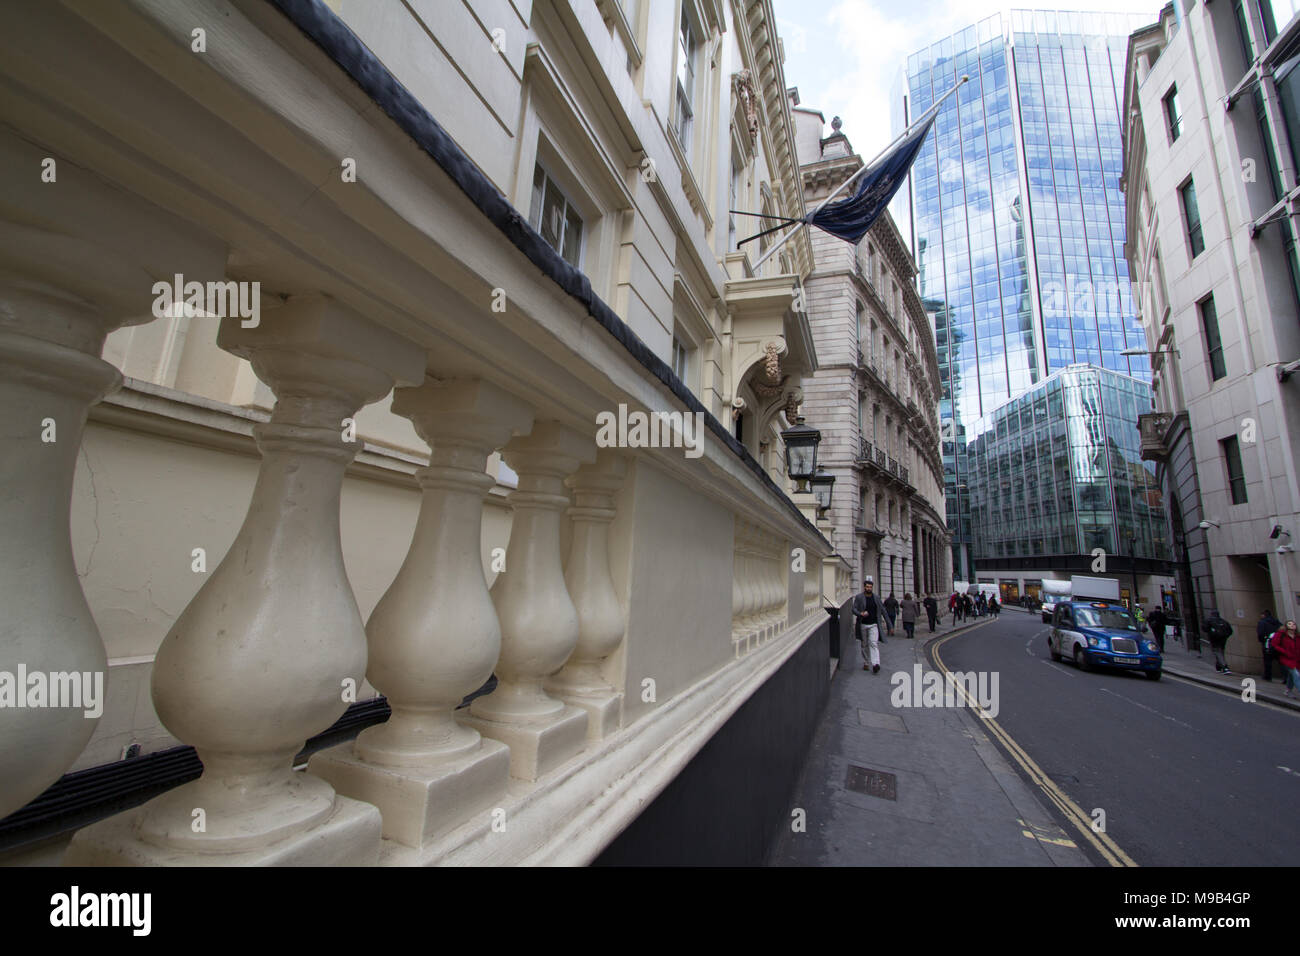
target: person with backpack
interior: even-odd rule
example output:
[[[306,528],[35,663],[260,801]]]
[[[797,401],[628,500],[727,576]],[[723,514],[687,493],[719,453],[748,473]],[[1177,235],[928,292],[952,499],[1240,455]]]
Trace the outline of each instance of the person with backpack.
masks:
[[[1269,637],[1269,645],[1283,670],[1283,676],[1286,687],[1284,694],[1288,697],[1300,696],[1300,633],[1297,633],[1297,626],[1295,620],[1289,620],[1285,625]]]
[[[1224,654],[1227,640],[1231,637],[1233,630],[1232,626],[1218,614],[1217,609],[1212,609],[1203,623],[1214,655],[1216,672],[1223,674],[1230,674]]]
[[[938,615],[938,606],[935,597],[928,593],[922,603],[927,615],[930,632],[934,633],[936,624],[936,619]]]
[[[1277,618],[1272,615],[1271,610],[1265,609],[1261,614],[1257,626],[1257,638],[1261,645],[1264,680],[1272,682],[1272,665],[1274,657],[1270,639],[1283,625]],[[1283,670],[1282,676],[1285,683],[1287,671]]]
[[[915,625],[919,611],[919,605],[913,598],[910,592],[906,592],[903,600],[899,606],[902,624],[907,638],[914,638]]]

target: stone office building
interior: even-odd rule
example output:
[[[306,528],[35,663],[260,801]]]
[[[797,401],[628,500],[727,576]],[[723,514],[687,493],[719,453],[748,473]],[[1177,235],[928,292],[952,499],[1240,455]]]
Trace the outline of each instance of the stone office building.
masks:
[[[0,171],[9,187],[0,217],[0,471],[6,493],[0,503],[0,672],[100,674],[103,708],[0,709],[0,847],[7,863],[480,864],[623,862],[757,863],[789,812],[785,802],[828,689],[828,604],[850,597],[850,572],[783,475],[781,437],[816,361],[806,315],[793,307],[813,259],[806,239],[757,272],[737,244],[727,210],[758,207],[793,219],[805,208],[770,0],[705,0],[391,4],[352,0],[130,0],[111,4],[7,4],[0,14]],[[675,415],[680,429],[655,447],[597,444],[601,414]],[[176,280],[187,301],[178,308],[159,297]]]
[[[1245,638],[1227,644],[1229,667],[1257,672],[1262,664],[1252,628],[1263,608],[1285,619],[1300,612],[1300,571],[1294,547],[1300,528],[1300,319],[1300,269],[1296,241],[1300,228],[1300,20],[1287,3],[1244,0],[1231,3],[1167,5],[1156,23],[1130,37],[1124,89],[1124,184],[1129,238],[1126,250],[1153,362],[1154,409],[1142,419],[1143,455],[1156,463],[1167,501],[1185,615],[1196,625],[1215,607]]]
[[[944,518],[943,476],[938,427],[939,375],[932,329],[915,287],[916,268],[887,210],[856,246],[815,228],[810,230],[814,267],[805,284],[819,368],[803,382],[805,412],[823,431],[820,463],[836,477],[831,515],[836,551],[853,560],[855,585],[872,577],[881,596],[934,593],[946,598],[952,587],[951,549]],[[805,197],[810,208],[825,199],[863,164],[836,119],[828,136],[821,112],[798,105],[797,90],[792,95]]]

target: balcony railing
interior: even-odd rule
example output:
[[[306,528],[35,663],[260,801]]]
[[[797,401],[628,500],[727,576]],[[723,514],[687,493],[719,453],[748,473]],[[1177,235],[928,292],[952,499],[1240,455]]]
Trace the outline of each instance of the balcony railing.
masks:
[[[897,460],[891,456],[888,459],[888,470],[891,475],[897,476],[899,467]]]
[[[18,55],[28,34],[0,30],[0,72],[7,98],[0,153],[12,169],[58,157],[58,187],[8,191],[0,217],[0,361],[6,399],[42,427],[9,428],[0,449],[7,484],[0,500],[0,672],[99,678],[113,693],[61,707],[0,707],[0,819],[29,803],[71,769],[116,764],[124,740],[194,747],[203,776],[77,832],[63,858],[68,865],[183,864],[376,865],[591,862],[775,672],[767,641],[803,642],[827,621],[819,597],[836,561],[825,538],[717,418],[652,356],[579,273],[526,226],[489,179],[364,45],[339,24],[310,38],[263,11],[222,21],[226,56],[195,82],[147,69],[152,53],[190,43],[191,19],[139,2],[95,19],[50,3],[28,5],[44,57]],[[302,745],[377,692],[391,706],[391,718],[294,766]],[[339,169],[338,118],[348,117],[349,148],[377,187],[336,202],[314,192],[326,168]],[[160,307],[153,277],[222,279],[230,262],[239,280],[208,281],[205,313],[191,318]],[[605,431],[628,407],[677,418],[656,444]],[[183,357],[205,374],[118,390],[124,368],[161,368]],[[120,87],[46,83],[111,61],[125,72]],[[665,637],[681,622],[715,621],[684,653]],[[280,4],[302,15],[302,32],[332,21],[327,4]],[[497,454],[519,478],[515,488],[498,485],[488,467]],[[629,600],[621,568],[664,570],[635,578],[645,600]],[[83,433],[97,460],[91,481],[79,474]],[[697,562],[731,554],[704,582],[692,571]],[[156,464],[159,451],[186,463],[185,478]],[[679,514],[692,534],[665,533],[663,514]],[[658,707],[642,694],[643,672],[657,676]],[[77,112],[106,125],[48,122]],[[497,687],[459,708],[495,672]],[[791,569],[792,548],[806,552],[806,569]],[[313,109],[287,109],[292,96],[311,99]],[[494,308],[499,291],[509,289],[509,312]],[[174,342],[165,363],[147,349]]]

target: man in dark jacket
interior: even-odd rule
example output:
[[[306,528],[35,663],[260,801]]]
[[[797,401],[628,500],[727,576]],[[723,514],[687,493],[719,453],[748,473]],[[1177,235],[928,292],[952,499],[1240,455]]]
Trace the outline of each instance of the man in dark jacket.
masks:
[[[895,620],[898,613],[899,603],[891,591],[884,602],[883,606],[887,616],[887,634],[893,637]]]
[[[1162,654],[1165,648],[1164,641],[1167,620],[1161,605],[1155,605],[1147,617],[1147,622],[1150,626],[1153,635]]]
[[[1271,648],[1265,646],[1267,639],[1275,632],[1282,627],[1282,623],[1267,609],[1262,612],[1257,625],[1257,638],[1260,642],[1263,661],[1263,676],[1266,681],[1272,681],[1272,666],[1274,658],[1274,653]]]
[[[935,631],[938,608],[936,599],[933,595],[927,594],[923,602],[924,607],[927,615],[930,633]]]
[[[852,607],[858,639],[861,643],[861,650],[864,662],[863,670],[871,669],[874,674],[879,671],[880,660],[878,647],[880,626],[885,621],[885,612],[879,600],[874,593],[873,583],[869,579],[863,583],[863,591],[855,596]]]
[[[1232,626],[1218,614],[1217,609],[1212,609],[1203,623],[1214,655],[1216,672],[1227,674],[1231,673],[1226,664],[1224,653],[1227,640],[1231,637],[1233,630]]]

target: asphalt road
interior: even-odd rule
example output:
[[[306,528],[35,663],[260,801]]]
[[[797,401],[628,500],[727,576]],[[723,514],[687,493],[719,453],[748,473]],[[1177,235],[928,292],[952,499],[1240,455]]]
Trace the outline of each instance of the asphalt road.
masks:
[[[999,696],[996,723],[1091,821],[1097,808],[1104,811],[1105,835],[1140,866],[1296,865],[1300,825],[1300,714],[1172,678],[1154,682],[1138,674],[1106,671],[1080,672],[1070,663],[1051,663],[1046,646],[1047,627],[1038,616],[1006,610],[996,622],[954,636],[935,649],[948,670],[997,672]],[[1106,862],[1063,812],[1062,824],[1098,862]],[[1012,759],[1027,779],[1033,775]]]

